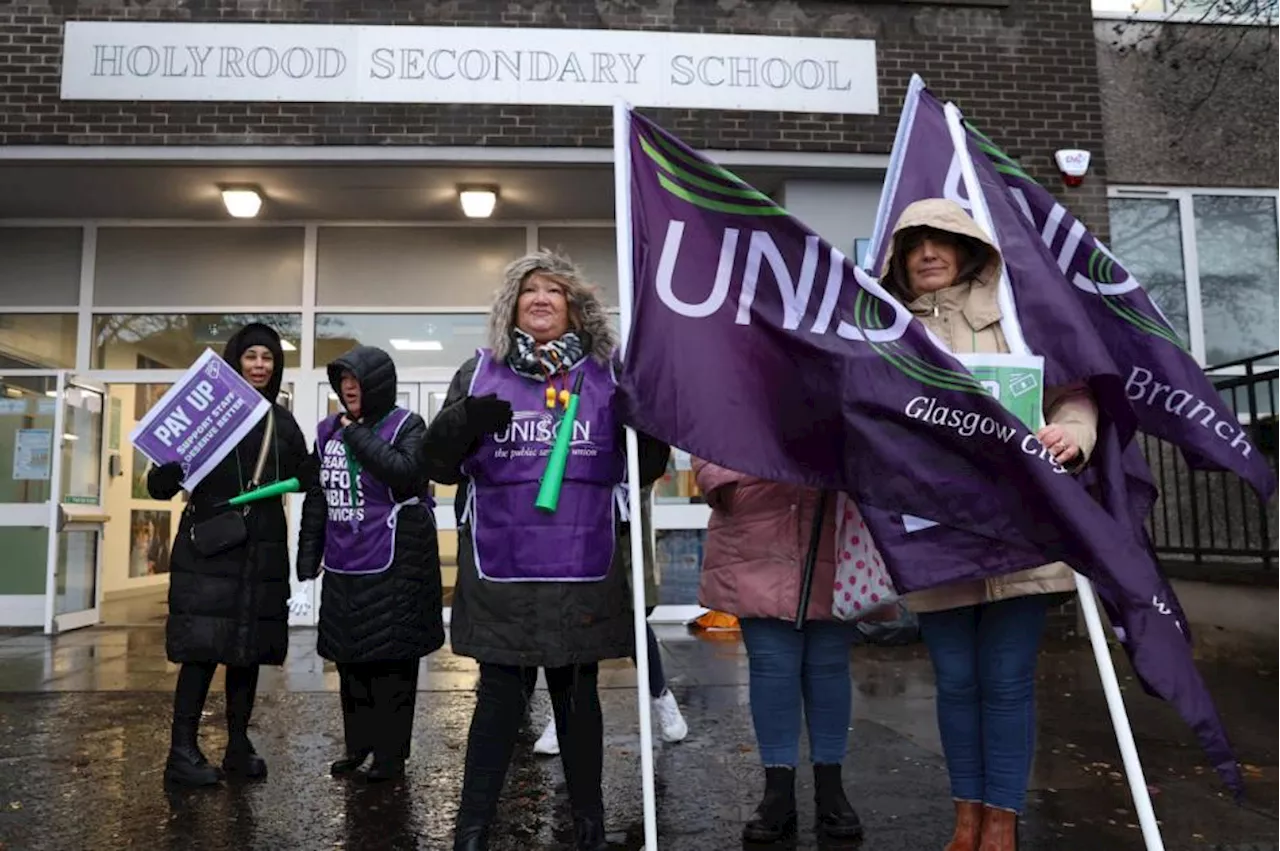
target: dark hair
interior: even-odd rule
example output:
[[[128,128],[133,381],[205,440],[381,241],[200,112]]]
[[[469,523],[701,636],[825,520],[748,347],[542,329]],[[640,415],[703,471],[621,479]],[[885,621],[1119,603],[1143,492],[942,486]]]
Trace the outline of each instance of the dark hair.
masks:
[[[954,246],[957,250],[959,271],[954,284],[977,279],[992,260],[992,248],[979,240],[962,234],[926,226],[906,228],[894,236],[891,262],[881,281],[886,290],[905,305],[916,299],[910,287],[906,264],[907,256],[926,239]]]

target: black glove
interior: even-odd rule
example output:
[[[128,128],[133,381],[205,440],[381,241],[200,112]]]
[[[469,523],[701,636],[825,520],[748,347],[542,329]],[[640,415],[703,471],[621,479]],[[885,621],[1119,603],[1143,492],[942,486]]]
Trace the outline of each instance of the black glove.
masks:
[[[181,465],[177,462],[170,462],[153,468],[148,472],[147,483],[148,494],[154,499],[165,500],[172,499],[180,491],[184,475]]]
[[[464,404],[468,427],[477,435],[497,433],[506,429],[512,421],[513,411],[510,403],[492,394],[478,397],[467,397]]]
[[[299,482],[300,490],[304,493],[319,484],[319,463],[315,456],[309,455],[299,464],[296,476]]]

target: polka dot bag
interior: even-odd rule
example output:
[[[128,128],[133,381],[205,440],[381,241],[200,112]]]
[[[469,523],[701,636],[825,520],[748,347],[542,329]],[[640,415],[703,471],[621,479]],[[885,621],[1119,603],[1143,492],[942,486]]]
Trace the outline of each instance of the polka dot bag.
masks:
[[[839,493],[837,503],[836,567],[833,603],[833,614],[835,618],[846,621],[856,621],[884,607],[896,603],[899,598],[874,542],[855,502],[843,493]]]

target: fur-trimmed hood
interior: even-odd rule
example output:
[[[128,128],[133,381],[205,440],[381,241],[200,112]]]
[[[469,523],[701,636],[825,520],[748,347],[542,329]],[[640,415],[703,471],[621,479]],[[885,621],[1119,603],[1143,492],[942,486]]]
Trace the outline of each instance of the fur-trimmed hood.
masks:
[[[521,285],[530,274],[541,271],[565,282],[569,305],[571,327],[583,337],[583,343],[590,355],[601,363],[609,363],[618,344],[609,316],[599,294],[599,288],[587,281],[582,272],[567,256],[544,249],[514,261],[506,267],[501,288],[496,292],[489,317],[489,344],[497,359],[505,360],[512,350],[511,331],[515,322],[517,306]]]

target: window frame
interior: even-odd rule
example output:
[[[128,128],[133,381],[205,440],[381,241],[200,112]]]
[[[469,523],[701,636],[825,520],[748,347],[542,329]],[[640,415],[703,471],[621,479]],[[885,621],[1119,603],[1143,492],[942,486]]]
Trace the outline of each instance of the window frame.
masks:
[[[1193,356],[1203,370],[1216,365],[1206,363],[1206,344],[1198,252],[1195,228],[1194,200],[1196,196],[1270,197],[1273,201],[1277,217],[1277,233],[1280,233],[1280,190],[1272,189],[1205,187],[1183,187],[1118,184],[1107,186],[1107,199],[1146,200],[1175,200],[1178,204],[1187,305],[1188,343]],[[1243,368],[1228,368],[1218,374],[1227,375],[1243,372]],[[1117,248],[1117,254],[1124,263],[1123,252]]]

